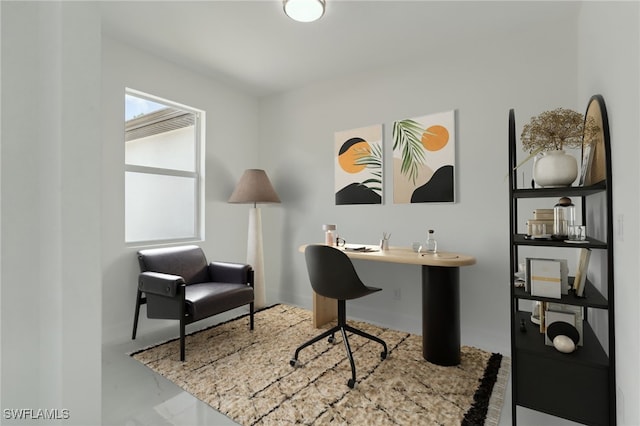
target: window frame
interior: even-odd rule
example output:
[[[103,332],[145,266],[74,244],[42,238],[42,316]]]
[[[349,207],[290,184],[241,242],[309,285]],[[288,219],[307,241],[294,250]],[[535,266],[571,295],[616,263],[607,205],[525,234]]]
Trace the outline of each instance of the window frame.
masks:
[[[162,244],[186,242],[198,242],[204,240],[205,177],[204,156],[205,147],[203,141],[205,141],[205,111],[156,96],[134,89],[126,87],[125,94],[153,102],[158,103],[194,114],[194,171],[128,164],[124,155],[124,194],[125,201],[124,212],[124,244],[129,247],[138,246],[146,246]],[[172,238],[157,238],[128,241],[126,229],[127,225],[126,198],[127,189],[126,182],[126,173],[138,173],[159,176],[193,178],[194,182],[194,221],[193,234],[189,236]],[[123,140],[126,138],[126,116],[124,122]],[[126,140],[123,146],[126,152]]]

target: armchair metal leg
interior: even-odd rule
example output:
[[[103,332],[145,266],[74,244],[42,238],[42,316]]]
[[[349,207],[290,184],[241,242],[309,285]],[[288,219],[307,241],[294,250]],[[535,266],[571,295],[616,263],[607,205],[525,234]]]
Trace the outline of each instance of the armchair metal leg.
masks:
[[[180,320],[180,361],[185,361],[185,320],[184,315],[183,315]]]
[[[250,330],[254,330],[254,302],[253,302],[251,303],[250,304]]]
[[[136,304],[134,316],[133,327],[132,336],[132,340],[135,340],[137,331],[137,326],[139,317],[139,313],[140,307],[142,303],[142,291],[139,290],[137,291]]]
[[[186,310],[186,284],[180,284],[180,301],[181,299],[179,315],[180,333],[180,361],[185,361],[185,332],[187,321],[188,316]]]

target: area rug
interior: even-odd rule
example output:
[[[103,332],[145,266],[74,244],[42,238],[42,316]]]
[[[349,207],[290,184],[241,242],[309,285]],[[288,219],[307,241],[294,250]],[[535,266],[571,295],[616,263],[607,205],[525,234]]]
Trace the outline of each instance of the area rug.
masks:
[[[302,366],[294,368],[289,363],[297,346],[321,332],[313,328],[311,312],[302,308],[280,304],[261,310],[255,314],[255,330],[249,331],[247,315],[189,335],[186,339],[186,362],[179,362],[179,343],[177,339],[131,354],[134,358],[241,425],[334,424],[372,425],[497,425],[502,404],[509,367],[509,358],[471,347],[462,346],[461,364],[454,367],[437,366],[422,359],[422,337],[357,321],[348,321],[354,326],[385,340],[389,350],[387,360],[380,359],[381,345],[356,335],[349,337],[356,365],[357,383],[353,390],[346,383],[351,376],[350,365],[340,336],[336,334],[336,344],[321,341],[302,350],[298,358]]]

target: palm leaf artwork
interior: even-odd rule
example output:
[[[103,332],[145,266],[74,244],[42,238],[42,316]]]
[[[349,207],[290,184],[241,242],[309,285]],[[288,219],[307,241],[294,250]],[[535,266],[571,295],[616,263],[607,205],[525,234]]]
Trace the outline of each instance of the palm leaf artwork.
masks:
[[[357,157],[354,163],[357,165],[362,165],[371,170],[371,174],[376,177],[364,180],[361,184],[366,186],[373,191],[382,194],[382,149],[381,144],[371,144],[369,148],[358,149],[356,152]]]
[[[415,120],[407,119],[394,122],[392,136],[394,141],[393,150],[400,150],[402,162],[401,165],[401,173],[411,179],[414,184],[418,176],[419,168],[425,161],[425,154],[422,142],[422,135],[426,132],[423,126]]]

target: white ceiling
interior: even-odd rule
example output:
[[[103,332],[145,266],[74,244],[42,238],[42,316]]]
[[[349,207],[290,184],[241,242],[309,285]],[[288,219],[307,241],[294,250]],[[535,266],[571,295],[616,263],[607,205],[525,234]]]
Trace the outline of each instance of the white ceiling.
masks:
[[[292,21],[283,14],[281,0],[212,0],[208,1],[109,1],[100,3],[104,33],[186,67],[239,87],[256,96],[264,96],[344,74],[353,74],[363,70],[429,59],[444,45],[453,48],[459,43],[477,43],[480,48],[484,34],[506,34],[525,28],[538,28],[542,33],[551,20],[572,20],[577,18],[579,2],[567,1],[424,1],[327,0],[326,14],[318,21],[306,24]]]

